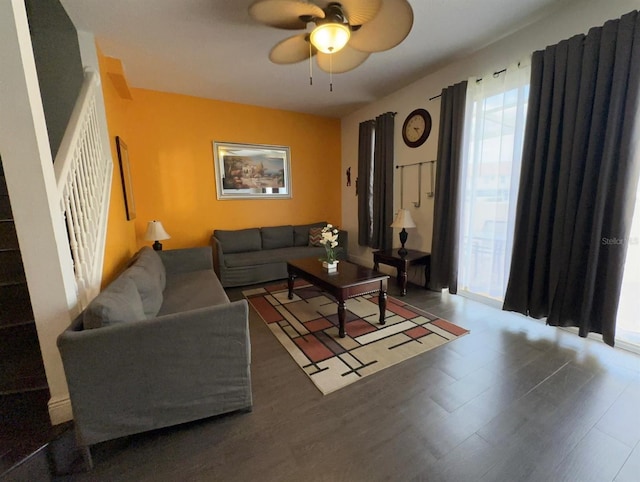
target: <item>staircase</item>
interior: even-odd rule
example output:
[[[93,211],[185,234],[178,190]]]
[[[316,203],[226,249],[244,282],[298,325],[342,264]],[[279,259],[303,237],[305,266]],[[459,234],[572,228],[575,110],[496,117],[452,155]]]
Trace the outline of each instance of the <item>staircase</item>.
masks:
[[[79,39],[86,49],[86,63],[98,70],[98,58],[94,55],[95,43],[89,34],[78,35],[59,0],[0,1],[0,17],[17,27],[0,29],[3,48],[3,72],[18,73],[2,75],[2,104],[11,107],[14,131],[3,130],[1,134],[4,159],[0,159],[0,480],[50,480],[50,473],[61,474],[68,471],[75,459],[74,440],[70,422],[52,427],[49,408],[55,424],[68,418],[71,410],[55,347],[56,335],[65,328],[67,310],[70,319],[98,293],[100,287],[113,164],[111,158],[99,74],[87,72],[71,116],[67,111],[75,90],[68,87],[76,82],[84,67]],[[34,107],[33,84],[37,74],[46,121],[48,130],[59,132],[59,123],[69,119],[59,146],[52,146],[52,154],[56,154],[52,178],[49,156],[42,151],[45,135],[41,119],[26,114]],[[38,73],[32,69],[27,35],[29,35]],[[22,187],[31,184],[45,187],[33,194]],[[16,232],[24,242],[20,253]],[[7,179],[12,196],[10,205],[7,189]],[[54,181],[58,189],[58,197],[54,191]],[[64,249],[67,240],[71,251]],[[37,331],[33,310],[37,315]]]
[[[50,437],[51,427],[47,405],[49,393],[33,315],[14,224],[3,170],[0,161],[0,474],[4,474],[24,458],[40,448]]]
[[[0,480],[50,480],[50,473],[61,474],[77,471],[82,462],[81,453],[76,449],[70,422],[52,427],[48,410],[49,392],[33,313],[5,179],[0,158]],[[99,115],[98,104],[100,89],[97,74],[88,70],[54,164],[54,170],[59,192],[59,208],[66,225],[75,275],[77,304],[84,307],[99,292],[101,279],[113,162],[104,146]]]

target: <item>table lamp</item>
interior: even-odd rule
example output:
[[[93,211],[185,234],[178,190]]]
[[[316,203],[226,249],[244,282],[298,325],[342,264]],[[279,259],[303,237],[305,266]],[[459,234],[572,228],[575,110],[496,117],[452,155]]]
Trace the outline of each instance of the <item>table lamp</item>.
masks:
[[[405,209],[400,209],[397,214],[393,222],[390,226],[393,228],[403,228],[399,234],[401,244],[401,248],[397,251],[400,256],[405,256],[408,252],[405,248],[405,244],[408,238],[408,234],[405,228],[415,228],[416,226],[409,211]]]
[[[161,240],[170,239],[170,235],[166,232],[161,222],[154,220],[148,223],[147,229],[144,238],[146,240],[155,241],[153,245],[153,249],[157,251],[162,250],[162,245],[159,241]]]

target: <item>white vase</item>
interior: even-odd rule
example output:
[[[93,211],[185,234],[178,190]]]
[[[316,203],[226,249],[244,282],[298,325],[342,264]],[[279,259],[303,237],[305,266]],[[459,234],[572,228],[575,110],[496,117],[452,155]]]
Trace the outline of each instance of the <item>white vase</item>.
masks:
[[[337,271],[338,260],[337,260],[332,263],[328,263],[327,261],[323,261],[322,266],[329,272],[333,272]]]

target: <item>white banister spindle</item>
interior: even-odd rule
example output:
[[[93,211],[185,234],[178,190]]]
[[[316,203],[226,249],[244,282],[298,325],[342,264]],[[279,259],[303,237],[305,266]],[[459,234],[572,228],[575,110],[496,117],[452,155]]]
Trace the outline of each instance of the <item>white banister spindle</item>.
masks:
[[[99,87],[96,74],[88,71],[54,164],[54,169],[60,197],[60,204],[66,222],[79,296],[83,307],[98,293],[100,288],[106,231],[109,193],[112,175],[112,160],[103,145],[96,99]]]

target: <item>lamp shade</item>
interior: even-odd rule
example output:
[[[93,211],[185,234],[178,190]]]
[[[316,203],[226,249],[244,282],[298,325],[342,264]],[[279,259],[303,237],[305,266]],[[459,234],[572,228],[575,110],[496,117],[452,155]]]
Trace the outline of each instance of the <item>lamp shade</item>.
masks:
[[[310,34],[310,42],[321,52],[329,54],[335,53],[342,49],[347,43],[350,37],[350,30],[348,26],[344,24],[331,22],[318,25]]]
[[[170,235],[166,232],[161,222],[155,220],[148,222],[147,230],[144,237],[145,240],[154,241],[170,239]]]
[[[409,211],[405,209],[400,209],[390,227],[397,228],[415,228],[416,226]]]

